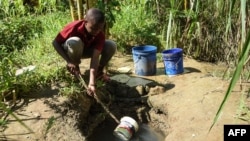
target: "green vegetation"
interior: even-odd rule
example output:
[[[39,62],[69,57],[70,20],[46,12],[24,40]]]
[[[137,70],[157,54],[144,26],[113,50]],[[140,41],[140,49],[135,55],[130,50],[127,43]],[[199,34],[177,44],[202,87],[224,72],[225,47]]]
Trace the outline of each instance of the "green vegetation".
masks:
[[[56,120],[54,116],[53,116],[49,118],[46,124],[47,126],[46,130],[46,134],[47,134],[49,130],[49,128],[50,130],[53,125],[55,120]]]
[[[131,53],[131,48],[136,45],[148,44],[152,44],[156,46],[161,47],[160,41],[158,37],[156,36],[157,30],[156,32],[155,28],[157,25],[157,20],[153,14],[153,11],[149,10],[147,10],[146,4],[142,4],[138,3],[138,5],[130,5],[125,2],[123,2],[120,8],[122,12],[123,13],[116,14],[116,23],[111,30],[111,37],[112,37],[116,40],[118,44],[119,50],[124,52],[127,53]]]
[[[105,9],[110,29],[110,38],[114,39],[118,43],[120,52],[126,53],[130,53],[133,46],[145,44],[151,44],[157,46],[159,54],[162,50],[177,47],[183,48],[185,55],[202,61],[206,61],[216,63],[221,61],[227,64],[230,71],[228,76],[231,81],[229,88],[215,118],[214,124],[227,100],[236,83],[249,81],[250,76],[249,69],[250,32],[245,29],[249,29],[249,22],[250,18],[247,9],[250,5],[250,1],[243,0],[239,1],[233,0],[226,1],[222,0],[210,1],[202,1],[198,0],[193,3],[187,0],[179,1],[171,0],[166,2],[165,0],[141,0],[113,1],[107,5],[97,1],[96,5],[102,9]],[[5,101],[11,100],[15,101],[18,98],[28,94],[34,89],[38,89],[62,81],[67,81],[70,87],[66,87],[60,92],[67,96],[78,90],[74,84],[74,80],[66,74],[63,61],[54,50],[51,44],[52,40],[65,24],[72,20],[68,2],[63,0],[50,0],[52,1],[39,0],[38,3],[31,5],[27,4],[23,5],[22,0],[18,0],[11,2],[6,0],[0,2],[0,56],[1,60],[0,65],[0,104],[1,110],[5,111],[17,118],[5,105]],[[29,66],[35,66],[34,70],[26,72],[18,76],[15,74],[17,70]],[[241,92],[245,99],[249,95],[250,88],[243,88]],[[4,117],[0,117],[1,125],[7,126]]]
[[[13,101],[11,105],[15,105],[16,99],[24,96],[29,94],[33,90],[37,90],[43,87],[49,86],[55,82],[63,79],[70,80],[71,78],[66,76],[66,71],[61,67],[65,65],[61,59],[56,53],[53,48],[51,44],[53,39],[61,28],[67,23],[70,22],[70,16],[69,11],[64,12],[58,11],[55,13],[46,14],[46,12],[42,14],[36,13],[31,13],[27,12],[26,14],[20,13],[17,11],[11,11],[16,14],[5,13],[5,15],[1,15],[1,19],[0,24],[1,28],[0,38],[1,36],[0,43],[1,48],[0,55],[1,60],[0,65],[0,80],[1,82],[0,87],[1,111],[9,110],[5,114],[15,115],[5,105],[5,102],[9,101]],[[20,75],[16,75],[16,71],[23,68],[29,66],[35,66],[35,69],[31,71],[26,71]],[[2,123],[5,123],[5,116],[3,113],[3,117],[0,116]],[[0,9],[4,9],[3,5],[1,5]],[[19,121],[21,121],[15,116],[13,116]]]

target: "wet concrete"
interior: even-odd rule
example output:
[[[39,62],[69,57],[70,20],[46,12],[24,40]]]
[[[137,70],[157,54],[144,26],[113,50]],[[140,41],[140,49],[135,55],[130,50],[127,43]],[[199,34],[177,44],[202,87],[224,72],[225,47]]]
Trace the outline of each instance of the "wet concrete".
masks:
[[[111,78],[111,79],[118,82],[123,83],[130,87],[136,87],[134,86],[144,85],[144,86],[153,82],[152,80],[148,80],[143,78],[137,77],[132,77],[125,74],[118,74],[120,75],[116,75],[112,77]]]

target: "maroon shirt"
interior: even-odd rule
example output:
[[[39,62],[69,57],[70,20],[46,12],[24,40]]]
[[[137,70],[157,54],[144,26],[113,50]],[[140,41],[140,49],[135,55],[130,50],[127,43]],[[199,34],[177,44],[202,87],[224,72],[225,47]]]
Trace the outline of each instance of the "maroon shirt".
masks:
[[[93,36],[88,33],[85,28],[84,24],[84,20],[77,20],[79,21],[74,21],[66,25],[58,34],[55,39],[61,46],[68,38],[75,36],[79,37],[83,42],[85,47],[90,48],[88,47],[93,47],[98,50],[101,51],[102,51],[104,44],[105,40],[105,36],[103,32],[98,33],[96,36]]]

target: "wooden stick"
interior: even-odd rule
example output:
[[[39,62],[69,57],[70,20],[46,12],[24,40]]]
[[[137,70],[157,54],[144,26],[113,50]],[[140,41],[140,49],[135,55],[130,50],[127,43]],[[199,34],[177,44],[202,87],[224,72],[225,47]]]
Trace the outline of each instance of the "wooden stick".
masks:
[[[97,101],[100,105],[101,103],[101,105],[106,112],[115,120],[115,122],[119,124],[120,122],[119,121],[112,113],[106,106],[98,97],[94,91],[93,96]],[[82,84],[85,88],[87,91],[88,88],[86,83],[82,77],[80,73],[79,76],[79,78]]]

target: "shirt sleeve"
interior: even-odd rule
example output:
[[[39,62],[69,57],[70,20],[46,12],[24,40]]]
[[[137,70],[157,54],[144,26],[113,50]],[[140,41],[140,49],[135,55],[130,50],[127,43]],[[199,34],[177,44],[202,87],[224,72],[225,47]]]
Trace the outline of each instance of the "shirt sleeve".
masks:
[[[58,33],[58,34],[55,39],[59,44],[63,44],[71,35],[71,34],[73,31],[73,26],[72,28],[71,24],[67,25]]]

